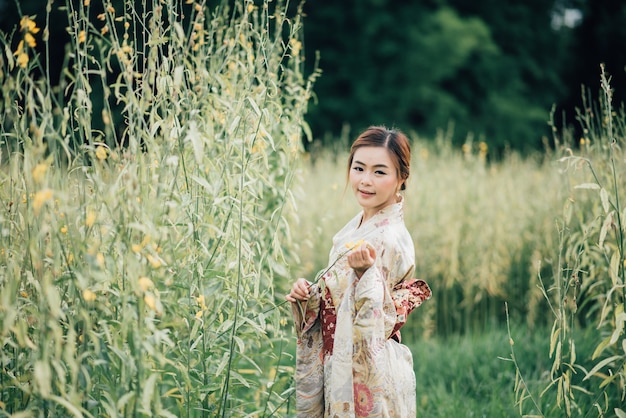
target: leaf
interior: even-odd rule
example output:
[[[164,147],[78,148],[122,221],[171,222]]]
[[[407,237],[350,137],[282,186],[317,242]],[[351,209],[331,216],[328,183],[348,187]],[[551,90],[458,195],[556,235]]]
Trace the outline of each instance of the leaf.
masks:
[[[550,348],[549,352],[550,356],[551,357],[554,352],[555,347],[558,340],[559,334],[560,332],[560,328],[555,328],[557,323],[558,322],[555,322],[552,330],[550,342]]]
[[[615,326],[609,345],[616,343],[622,334],[624,330],[624,326],[626,321],[626,313],[622,311],[621,313],[616,314]],[[622,305],[621,304],[623,310],[623,303]]]
[[[610,207],[609,201],[609,197],[608,193],[605,188],[601,188],[600,192],[600,196],[603,208],[606,214],[607,212],[608,214]]]
[[[151,400],[155,390],[156,382],[159,376],[160,375],[156,373],[152,373],[146,380],[143,385],[142,403],[142,407],[145,413],[151,412]]]
[[[199,165],[202,160],[204,148],[204,142],[202,138],[196,122],[191,120],[188,130],[187,134],[185,138],[185,142],[191,142],[194,155],[196,161]]]
[[[610,337],[607,337],[597,346],[592,355],[592,360],[595,360],[604,350],[609,344],[612,336],[608,336]]]
[[[614,252],[611,258],[610,263],[609,270],[610,278],[611,276],[613,286],[618,286],[619,280],[620,257],[620,256],[619,252]]]
[[[51,392],[51,379],[52,375],[49,363],[39,360],[34,364],[34,376],[35,382],[40,393],[43,398],[47,398]]]
[[[261,116],[261,112],[257,104],[256,103],[251,97],[247,97],[248,101],[251,105],[253,109],[257,116]]]
[[[586,380],[597,373],[599,370],[613,362],[619,360],[623,357],[619,355],[615,355],[617,356],[612,356],[603,360],[594,366],[587,374],[583,379],[583,381]]]
[[[616,415],[617,418],[626,418],[626,412],[623,410],[619,408],[615,408],[614,411]]]
[[[597,190],[601,189],[599,185],[595,183],[582,183],[584,184],[580,184],[574,187],[576,189],[586,189]]]
[[[601,248],[602,247],[609,229],[611,227],[613,219],[613,212],[609,212],[611,213],[608,213],[602,225],[599,236],[598,244]]]
[[[71,403],[67,400],[59,396],[54,395],[49,398],[66,408],[68,412],[70,412],[76,417],[82,418],[84,415]]]

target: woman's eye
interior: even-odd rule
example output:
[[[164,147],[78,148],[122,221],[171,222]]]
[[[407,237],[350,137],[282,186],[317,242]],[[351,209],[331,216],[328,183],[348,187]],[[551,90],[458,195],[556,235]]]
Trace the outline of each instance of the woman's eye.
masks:
[[[386,173],[382,171],[379,170],[375,172],[377,175],[385,175]]]
[[[363,168],[358,166],[356,166],[352,168],[354,169],[352,170],[359,171],[363,171]]]

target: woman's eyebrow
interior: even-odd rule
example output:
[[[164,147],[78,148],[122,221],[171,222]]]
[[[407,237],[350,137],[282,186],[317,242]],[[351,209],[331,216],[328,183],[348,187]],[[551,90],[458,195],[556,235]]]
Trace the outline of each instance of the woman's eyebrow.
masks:
[[[385,164],[381,164],[376,164],[371,167],[377,168],[379,167],[382,168],[387,168],[389,167]],[[366,166],[368,165],[360,161],[356,160],[353,162],[356,164],[364,165],[362,166]]]

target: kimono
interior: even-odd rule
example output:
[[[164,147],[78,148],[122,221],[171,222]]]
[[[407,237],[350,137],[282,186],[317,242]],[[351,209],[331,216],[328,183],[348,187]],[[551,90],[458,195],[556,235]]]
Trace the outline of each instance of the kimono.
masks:
[[[413,279],[415,260],[414,245],[403,221],[403,200],[386,207],[362,224],[362,212],[353,218],[333,239],[328,268],[316,283],[311,284],[309,300],[292,304],[297,337],[295,382],[297,417],[393,417],[404,418],[416,416],[416,385],[411,351],[400,343],[399,329],[406,321],[408,314],[431,296],[431,291],[425,281]],[[360,244],[361,240],[367,241],[376,251],[375,263],[358,278],[348,263],[346,253]]]

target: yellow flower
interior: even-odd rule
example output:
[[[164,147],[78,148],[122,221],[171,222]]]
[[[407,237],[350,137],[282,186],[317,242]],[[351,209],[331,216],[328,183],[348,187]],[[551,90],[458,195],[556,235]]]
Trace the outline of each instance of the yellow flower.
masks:
[[[101,145],[99,145],[96,149],[95,153],[97,158],[102,161],[103,159],[104,161],[107,157],[107,151],[105,147]]]
[[[142,248],[143,247],[139,244],[133,244],[131,248],[134,253],[138,253],[141,252]]]
[[[17,57],[17,61],[18,65],[22,68],[26,68],[27,65],[29,61],[28,53],[27,55],[25,52],[20,52]]]
[[[104,267],[105,261],[104,257],[102,253],[98,253],[96,256],[96,259],[98,266],[102,267],[100,268]]]
[[[351,250],[355,248],[360,247],[364,242],[363,238],[362,240],[358,240],[355,244],[355,242],[349,242],[345,245],[347,249]]]
[[[20,21],[20,30],[28,32],[34,34],[38,33],[41,29],[37,28],[36,23],[28,16],[24,16]]]
[[[82,29],[79,33],[78,38],[78,43],[84,43],[86,40],[86,32],[83,30]]]
[[[195,316],[198,320],[199,319],[201,318],[203,314],[203,310],[200,310],[196,312]]]
[[[149,254],[145,256],[146,257],[153,268],[157,269],[158,268],[162,266],[162,262],[158,257],[154,257]]]
[[[61,226],[60,232],[63,234],[67,234],[68,230],[67,226],[65,224],[62,228]]]
[[[109,31],[109,29],[107,25],[106,25],[101,28],[101,34],[104,35],[108,33]],[[106,124],[107,124],[106,120],[105,123]],[[104,114],[104,111],[103,112]]]
[[[49,189],[43,189],[36,193],[33,200],[33,208],[36,214],[38,214],[43,205],[52,199],[53,195],[52,191]]]
[[[24,41],[32,48],[36,47],[36,41],[32,34],[29,32],[27,32],[24,36]]]
[[[154,286],[152,280],[146,277],[140,277],[138,281],[139,287],[142,292],[146,292],[146,291]]]
[[[20,296],[24,297],[22,298],[26,298],[28,297],[28,293],[22,290],[21,292],[20,290]]]
[[[96,219],[96,215],[94,212],[90,211],[87,214],[85,222],[85,224],[87,227],[91,227],[94,223]]]
[[[149,308],[156,311],[156,298],[151,294],[146,294],[144,297],[144,301]]]
[[[32,176],[35,183],[42,183],[43,180],[48,167],[47,164],[39,163],[31,172]]]
[[[96,297],[96,293],[95,293],[89,289],[84,289],[82,293],[83,299],[87,302],[91,302],[95,301]]]

